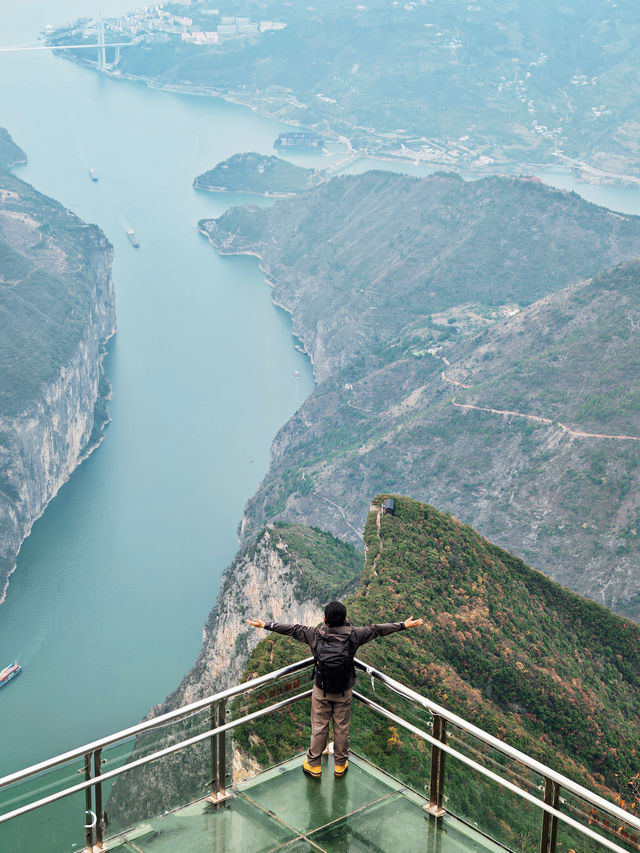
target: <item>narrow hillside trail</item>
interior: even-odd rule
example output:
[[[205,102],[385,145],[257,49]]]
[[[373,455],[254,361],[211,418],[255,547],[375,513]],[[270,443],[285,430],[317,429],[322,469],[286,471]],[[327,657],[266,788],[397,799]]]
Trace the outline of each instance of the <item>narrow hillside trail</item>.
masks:
[[[635,441],[640,442],[640,436],[602,434],[573,429],[561,422],[547,418],[510,410],[502,410],[490,407],[484,407],[471,404],[458,403],[454,396],[451,400],[452,405],[461,409],[485,412],[505,417],[516,417],[551,426],[557,427],[573,438],[591,438],[622,441]],[[452,385],[465,389],[470,389],[474,386],[450,378],[442,370],[441,378]],[[444,362],[447,367],[451,365],[444,356],[435,356]]]
[[[341,514],[345,522],[350,529],[357,535],[360,540],[364,541],[364,537],[348,520],[345,512],[343,508],[333,501],[315,491],[312,491],[312,494],[336,508]]]
[[[373,575],[377,577],[377,565],[383,549],[383,545],[380,533],[381,527],[381,518],[383,510],[382,504],[378,507],[372,506],[371,509],[376,511],[376,524],[379,547],[378,552],[372,564],[371,570]]]
[[[457,381],[446,376],[443,370],[441,376],[443,380],[455,386],[464,388],[469,389],[473,387],[472,385],[465,384],[461,382]]]
[[[347,400],[347,405],[356,410],[363,412],[367,414],[377,414],[374,410],[360,406],[356,405],[352,400]],[[352,383],[346,383],[344,386],[344,390],[351,393],[354,399],[357,399],[357,395]]]
[[[532,415],[510,410],[500,410],[488,407],[482,407],[471,404],[457,403],[455,397],[450,401],[455,407],[467,410],[473,410],[486,412],[506,417],[518,417],[535,422],[557,427],[572,437],[579,438],[592,438],[625,441],[640,441],[640,437],[625,435],[615,435],[592,433],[580,430],[573,430],[561,422],[555,421],[544,417]]]
[[[516,417],[558,428],[572,438],[589,438],[619,441],[633,441],[640,442],[640,436],[604,434],[569,428],[566,424],[542,416],[538,416],[512,410],[505,410],[489,407],[484,407],[471,404],[459,403],[454,396],[451,400],[452,405],[461,409],[485,412],[504,417]],[[356,405],[352,400],[347,400],[347,404],[352,408],[367,414],[389,415],[398,413],[399,406],[395,406],[383,412],[376,413],[371,409]],[[443,381],[461,389],[471,390],[474,386],[449,377],[443,370],[440,375]],[[415,390],[406,402],[409,407],[414,406],[425,387]],[[356,398],[356,392],[352,384],[348,384],[343,387]],[[433,354],[449,368],[450,363],[445,357]]]

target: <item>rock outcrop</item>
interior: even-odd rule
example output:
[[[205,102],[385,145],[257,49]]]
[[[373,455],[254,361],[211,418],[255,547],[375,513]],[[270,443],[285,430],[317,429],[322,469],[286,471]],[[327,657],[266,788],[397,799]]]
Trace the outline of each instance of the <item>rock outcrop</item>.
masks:
[[[151,712],[153,716],[196,701],[239,682],[247,660],[265,633],[247,625],[246,619],[254,617],[269,620],[308,624],[315,624],[322,620],[322,604],[317,598],[305,597],[298,599],[292,567],[283,558],[288,547],[275,528],[264,530],[253,545],[240,551],[224,575],[217,601],[205,624],[202,649],[192,669],[185,677],[177,690]],[[301,658],[306,650],[301,647]]]

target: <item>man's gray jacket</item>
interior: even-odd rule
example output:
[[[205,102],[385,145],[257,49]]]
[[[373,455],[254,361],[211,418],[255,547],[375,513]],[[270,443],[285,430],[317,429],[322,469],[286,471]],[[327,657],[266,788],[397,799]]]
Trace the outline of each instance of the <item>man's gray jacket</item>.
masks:
[[[361,646],[378,637],[382,637],[406,628],[404,622],[391,623],[363,626],[353,626],[347,621],[342,626],[330,627],[323,623],[314,627],[274,622],[265,623],[265,629],[284,635],[291,636],[295,639],[308,645],[313,653],[319,636],[333,635],[341,637],[350,636],[354,653]],[[347,690],[351,688],[355,682],[355,671],[346,687]]]

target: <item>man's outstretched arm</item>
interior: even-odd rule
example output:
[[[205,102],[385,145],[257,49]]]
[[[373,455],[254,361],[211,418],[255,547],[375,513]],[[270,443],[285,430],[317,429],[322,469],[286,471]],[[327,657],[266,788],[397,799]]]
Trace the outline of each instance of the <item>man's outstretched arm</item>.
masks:
[[[419,626],[423,623],[423,618],[413,619],[413,617],[408,617],[405,621],[401,622],[376,624],[372,625],[358,627],[354,627],[353,632],[357,647],[365,644],[378,637],[385,637],[394,632]]]
[[[259,619],[246,619],[247,623],[253,627],[257,628],[261,628],[292,637],[301,642],[306,643],[312,648],[315,640],[315,629],[311,627],[297,624],[289,624],[274,622],[265,622]]]

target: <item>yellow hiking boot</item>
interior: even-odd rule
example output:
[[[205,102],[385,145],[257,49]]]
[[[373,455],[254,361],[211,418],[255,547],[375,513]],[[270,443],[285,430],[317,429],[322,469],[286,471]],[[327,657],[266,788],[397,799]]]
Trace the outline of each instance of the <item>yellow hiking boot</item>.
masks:
[[[322,772],[321,766],[314,766],[310,765],[306,759],[305,760],[302,766],[303,772],[310,777],[320,779]]]
[[[340,765],[341,764],[334,764],[334,775],[337,777],[341,777],[345,775],[348,769],[348,760],[346,760],[344,764]]]

